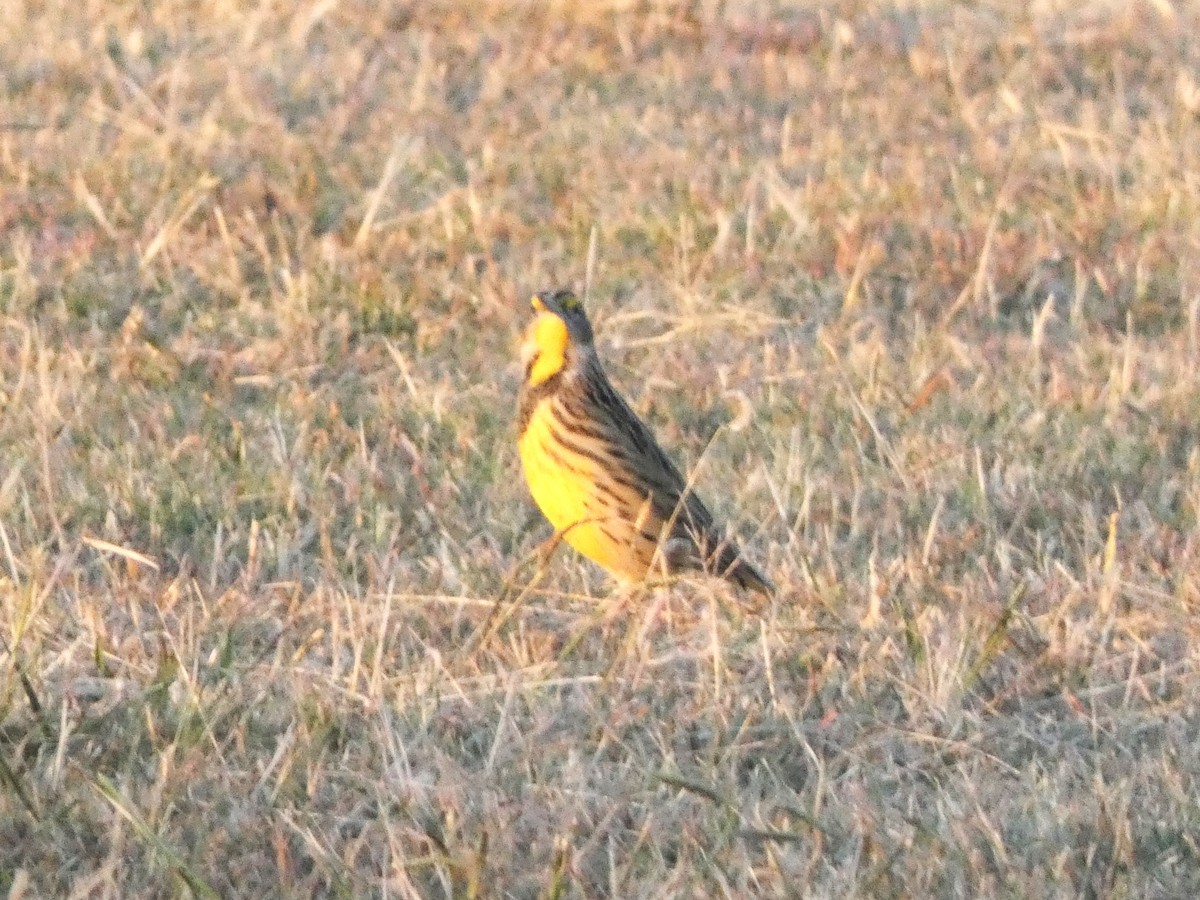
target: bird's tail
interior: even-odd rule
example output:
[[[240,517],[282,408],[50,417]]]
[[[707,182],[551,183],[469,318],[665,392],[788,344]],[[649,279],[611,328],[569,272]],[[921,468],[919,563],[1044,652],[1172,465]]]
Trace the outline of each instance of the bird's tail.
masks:
[[[716,556],[713,571],[718,575],[734,583],[740,588],[758,593],[766,597],[773,596],[776,587],[741,555],[740,551],[732,542],[726,541],[720,547]]]

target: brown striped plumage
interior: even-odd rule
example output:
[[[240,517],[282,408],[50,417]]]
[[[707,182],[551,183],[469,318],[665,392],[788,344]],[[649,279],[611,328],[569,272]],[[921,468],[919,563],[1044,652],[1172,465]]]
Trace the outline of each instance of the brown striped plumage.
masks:
[[[726,578],[742,587],[768,594],[773,588],[741,555],[736,545],[722,537],[709,511],[655,440],[650,431],[611,385],[596,356],[591,326],[578,299],[570,291],[542,292],[531,300],[535,315],[522,347],[525,374],[518,405],[519,450],[526,479],[536,502],[567,543],[623,580],[641,581],[660,560],[668,572],[701,569]]]

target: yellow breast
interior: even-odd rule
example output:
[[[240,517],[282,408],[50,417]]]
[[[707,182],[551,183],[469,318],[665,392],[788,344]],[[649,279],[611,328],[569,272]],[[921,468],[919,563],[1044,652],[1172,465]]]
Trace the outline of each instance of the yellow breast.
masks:
[[[600,461],[573,452],[555,438],[553,428],[562,429],[562,425],[555,423],[551,398],[537,404],[517,445],[523,468],[532,497],[551,524],[574,549],[619,577],[631,580],[643,579],[654,556],[656,542],[646,536],[652,531],[646,521],[649,506],[644,497],[637,498],[607,482],[607,491],[600,486],[605,483]]]

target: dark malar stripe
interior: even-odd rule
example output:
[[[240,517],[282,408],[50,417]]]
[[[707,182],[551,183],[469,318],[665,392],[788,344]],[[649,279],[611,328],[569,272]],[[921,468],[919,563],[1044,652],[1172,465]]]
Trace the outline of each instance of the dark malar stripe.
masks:
[[[527,382],[523,384],[518,397],[518,436],[523,435],[528,427],[534,412],[541,401],[551,397],[558,392],[562,382],[562,375],[560,371],[540,384],[531,386]]]

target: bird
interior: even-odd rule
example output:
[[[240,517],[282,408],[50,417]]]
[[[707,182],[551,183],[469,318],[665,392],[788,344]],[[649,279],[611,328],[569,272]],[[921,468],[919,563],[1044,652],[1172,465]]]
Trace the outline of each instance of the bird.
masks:
[[[519,349],[524,375],[517,402],[518,453],[529,492],[559,538],[624,583],[639,583],[662,568],[667,575],[699,570],[726,579],[741,588],[769,597],[774,587],[717,528],[713,516],[643,422],[609,380],[596,351],[592,326],[580,298],[568,288],[536,292],[530,300],[533,317],[526,329]]]

